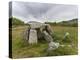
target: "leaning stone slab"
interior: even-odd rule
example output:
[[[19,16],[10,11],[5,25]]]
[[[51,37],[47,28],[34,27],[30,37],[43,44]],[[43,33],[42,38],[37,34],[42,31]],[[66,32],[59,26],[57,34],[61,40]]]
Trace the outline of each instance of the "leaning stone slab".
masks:
[[[33,29],[30,29],[29,38],[29,42],[28,40],[29,44],[31,44],[37,43],[37,31]]]
[[[43,31],[44,37],[48,42],[54,41],[53,40],[52,36],[47,33],[49,32]]]

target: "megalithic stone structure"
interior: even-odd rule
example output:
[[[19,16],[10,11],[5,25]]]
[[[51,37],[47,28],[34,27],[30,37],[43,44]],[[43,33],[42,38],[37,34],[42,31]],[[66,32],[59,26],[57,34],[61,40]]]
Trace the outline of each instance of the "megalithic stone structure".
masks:
[[[29,27],[27,33],[29,33],[25,35],[28,35],[26,37],[28,38],[25,38],[29,40],[27,40],[29,44],[37,44],[38,43],[38,39],[41,38],[45,38],[45,41],[50,42],[52,42],[53,41],[52,34],[53,33],[49,24],[39,23],[41,22],[30,21],[29,23],[28,21]]]
[[[44,38],[46,42],[47,41],[48,42],[48,51],[54,50],[57,49],[60,46],[64,47],[64,45],[60,45],[59,43],[56,42],[55,43],[53,39],[54,36],[53,36],[53,32],[49,24],[44,24],[39,22],[35,22],[36,21],[28,22],[29,26],[26,31],[24,32],[24,36],[23,37],[24,37],[25,41],[27,41],[29,44],[37,44],[38,43],[38,40],[39,38]],[[68,32],[65,34],[64,38],[67,38],[69,36],[69,33]],[[69,45],[71,47],[71,45]],[[53,36],[53,37],[52,37]]]
[[[33,22],[28,22],[29,26],[29,28],[27,29],[25,33],[26,37],[25,36],[26,42],[27,40],[29,44],[37,44],[38,42],[39,37],[40,38],[44,38],[46,42],[47,41],[49,43],[48,50],[54,50],[59,47],[59,43],[57,43],[53,42],[52,34],[53,36],[52,32],[53,33],[51,28],[49,24],[44,24],[39,22],[31,21]]]

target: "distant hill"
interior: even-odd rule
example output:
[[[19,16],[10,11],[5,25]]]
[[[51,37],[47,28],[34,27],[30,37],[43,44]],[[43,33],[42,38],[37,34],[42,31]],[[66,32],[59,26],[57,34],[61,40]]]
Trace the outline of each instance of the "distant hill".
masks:
[[[78,23],[78,19],[76,19],[78,18],[66,21],[58,22],[61,23],[71,23],[69,24],[74,23]]]
[[[78,26],[78,19],[76,18],[71,20],[59,22],[58,24],[66,26],[74,26],[74,27]]]
[[[65,21],[57,22],[59,23],[53,22],[44,22],[47,24],[53,25],[66,26],[70,26],[77,27],[78,25],[78,19],[76,18],[74,19]]]
[[[75,19],[70,20],[67,22],[72,23],[78,23],[78,19],[77,18]]]
[[[9,21],[10,25],[24,25],[24,22],[17,18],[13,17],[9,18]]]

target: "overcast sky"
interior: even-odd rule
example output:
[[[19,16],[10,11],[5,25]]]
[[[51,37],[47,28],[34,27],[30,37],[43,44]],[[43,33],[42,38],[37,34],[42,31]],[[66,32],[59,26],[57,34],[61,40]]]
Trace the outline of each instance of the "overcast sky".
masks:
[[[40,3],[25,2],[12,2],[12,16],[14,16],[24,21],[24,22],[31,21],[38,21],[43,22],[47,21],[54,22],[56,21],[57,22],[65,20],[69,20],[74,18],[78,18],[78,9],[77,5],[70,5],[56,4]],[[10,11],[9,11],[11,14],[11,8],[10,6]]]

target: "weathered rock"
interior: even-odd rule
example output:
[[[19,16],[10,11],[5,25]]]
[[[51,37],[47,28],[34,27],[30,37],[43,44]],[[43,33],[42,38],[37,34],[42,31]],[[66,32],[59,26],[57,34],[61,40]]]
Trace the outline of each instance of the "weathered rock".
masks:
[[[45,31],[43,31],[44,35],[44,38],[49,42],[53,41],[53,38]]]
[[[28,22],[28,23],[32,29],[39,28],[43,25],[45,24],[39,22],[33,21],[32,21]]]
[[[54,50],[58,48],[59,47],[59,43],[51,42],[50,41],[48,50]]]
[[[52,32],[53,32],[49,24],[46,24],[46,29],[48,33],[52,36],[53,35]]]
[[[43,34],[40,29],[40,28],[35,30],[37,30],[37,35],[38,39],[42,39],[44,35]]]
[[[29,44],[37,43],[37,31],[33,29],[30,29],[29,38]]]

